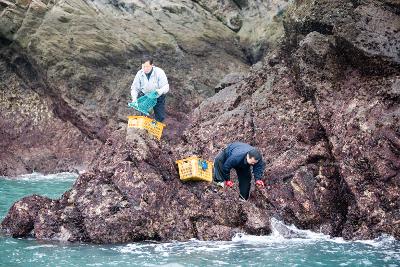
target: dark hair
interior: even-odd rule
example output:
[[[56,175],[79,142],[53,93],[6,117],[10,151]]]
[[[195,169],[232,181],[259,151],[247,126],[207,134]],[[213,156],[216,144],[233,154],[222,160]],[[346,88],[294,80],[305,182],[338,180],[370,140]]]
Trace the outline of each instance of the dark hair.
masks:
[[[142,58],[141,63],[143,64],[148,61],[152,66],[153,63],[153,57],[152,57],[149,55],[144,55]]]
[[[262,159],[262,156],[259,150],[255,148],[251,150],[248,153],[249,157],[252,158],[253,158],[258,161]]]

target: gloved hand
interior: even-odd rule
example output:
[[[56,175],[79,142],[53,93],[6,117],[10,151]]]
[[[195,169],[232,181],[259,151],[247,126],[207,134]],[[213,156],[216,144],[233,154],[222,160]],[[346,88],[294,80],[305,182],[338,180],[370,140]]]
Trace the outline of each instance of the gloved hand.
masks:
[[[256,186],[260,188],[263,188],[265,186],[263,181],[261,180],[257,180],[256,182]]]
[[[234,183],[230,180],[226,181],[225,182],[225,186],[228,187],[233,187]]]

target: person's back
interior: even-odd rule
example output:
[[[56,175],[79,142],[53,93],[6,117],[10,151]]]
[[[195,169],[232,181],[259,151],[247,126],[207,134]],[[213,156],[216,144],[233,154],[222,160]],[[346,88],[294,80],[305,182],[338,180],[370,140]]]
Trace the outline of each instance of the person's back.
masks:
[[[237,157],[242,157],[242,159],[244,158],[249,151],[255,149],[255,148],[248,144],[240,142],[235,142],[230,144],[229,144],[226,149],[225,149],[228,157],[232,156]]]

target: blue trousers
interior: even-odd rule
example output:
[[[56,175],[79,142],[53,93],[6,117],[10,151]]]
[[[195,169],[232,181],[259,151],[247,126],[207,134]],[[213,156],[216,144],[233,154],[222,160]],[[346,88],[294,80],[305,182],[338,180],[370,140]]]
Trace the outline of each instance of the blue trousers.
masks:
[[[166,95],[164,94],[157,98],[157,103],[153,108],[155,116],[155,120],[156,120],[159,122],[163,122],[166,116],[165,107],[165,101]]]

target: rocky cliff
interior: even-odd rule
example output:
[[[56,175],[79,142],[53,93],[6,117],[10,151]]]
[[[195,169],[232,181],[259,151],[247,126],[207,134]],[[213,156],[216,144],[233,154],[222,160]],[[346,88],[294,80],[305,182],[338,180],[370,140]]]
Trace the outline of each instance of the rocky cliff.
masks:
[[[371,238],[380,233],[387,233],[399,237],[400,221],[399,204],[400,160],[399,155],[400,142],[399,103],[400,29],[399,4],[392,1],[381,2],[373,1],[297,1],[290,9],[285,24],[285,40],[277,51],[266,57],[263,65],[255,66],[244,80],[224,89],[211,98],[203,102],[193,113],[193,123],[183,137],[183,144],[178,155],[185,155],[185,151],[194,151],[207,157],[213,157],[226,144],[235,140],[242,140],[260,147],[268,162],[265,178],[270,187],[269,193],[271,204],[288,222],[334,235],[341,235],[348,238]]]
[[[75,241],[80,240],[98,243],[134,241],[149,239],[158,240],[186,240],[193,237],[208,240],[228,239],[235,233],[267,234],[270,230],[269,219],[274,216],[299,227],[349,239],[370,239],[385,233],[400,239],[400,170],[400,125],[399,121],[400,71],[399,44],[400,36],[400,4],[395,1],[295,1],[289,8],[284,23],[285,35],[280,44],[249,71],[242,79],[236,78],[218,88],[218,93],[202,102],[191,114],[191,123],[180,139],[173,146],[167,139],[159,143],[140,131],[127,131],[123,128],[114,132],[97,150],[89,172],[80,176],[72,188],[57,201],[34,196],[16,202],[2,224],[3,231],[14,236],[24,236],[32,234],[41,239],[50,238]],[[264,179],[268,187],[261,190],[253,189],[249,200],[245,203],[239,200],[236,189],[219,189],[211,184],[179,182],[174,160],[195,154],[211,159],[228,143],[236,140],[247,142],[260,148],[267,163]]]
[[[266,234],[270,232],[269,217],[259,208],[248,202],[238,202],[239,194],[233,191],[225,191],[207,183],[196,183],[182,184],[177,176],[171,149],[168,145],[159,143],[140,130],[131,129],[126,136],[126,131],[115,132],[102,147],[97,159],[91,167],[92,171],[79,176],[72,189],[68,191],[57,201],[37,196],[26,197],[13,205],[10,212],[1,224],[8,234],[17,238],[32,234],[39,239],[50,239],[99,243],[110,243],[147,240],[187,240],[194,237],[203,240],[229,240],[235,233],[244,231],[256,234]]]
[[[213,94],[215,85],[226,75],[232,72],[247,72],[249,64],[259,59],[267,50],[266,46],[259,47],[261,43],[266,44],[270,35],[279,36],[283,28],[276,5],[269,7],[262,5],[269,19],[263,24],[273,23],[275,28],[265,33],[256,34],[244,29],[244,33],[237,33],[242,27],[238,24],[234,29],[222,18],[230,12],[222,10],[217,14],[211,13],[204,2],[190,1],[106,1],[98,0],[38,1],[0,0],[0,87],[1,137],[0,175],[14,175],[34,171],[49,172],[81,170],[86,169],[97,147],[104,142],[112,131],[126,123],[126,116],[132,113],[126,107],[130,97],[130,86],[136,73],[140,67],[140,60],[143,54],[153,54],[156,64],[166,71],[171,87],[168,102],[168,124],[173,125],[166,135],[173,140],[185,125],[188,118],[187,114],[205,98]],[[235,5],[237,20],[242,22],[248,13],[255,9],[255,1],[249,1],[239,6]],[[264,18],[260,14],[251,16],[259,21]],[[256,45],[251,51],[246,49],[250,43]],[[231,6],[235,1],[224,1]],[[218,5],[219,1],[213,1],[212,5]]]

